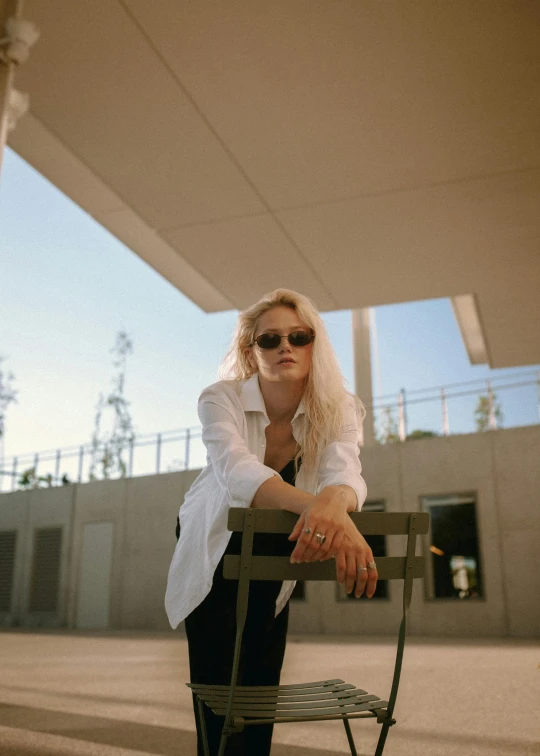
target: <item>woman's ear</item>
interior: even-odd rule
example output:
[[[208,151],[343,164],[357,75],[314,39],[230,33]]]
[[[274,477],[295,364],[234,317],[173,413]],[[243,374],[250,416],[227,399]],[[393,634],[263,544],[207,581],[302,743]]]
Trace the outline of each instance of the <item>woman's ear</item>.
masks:
[[[253,348],[251,347],[247,347],[245,352],[245,356],[247,361],[252,369],[257,370],[257,365],[253,352]]]

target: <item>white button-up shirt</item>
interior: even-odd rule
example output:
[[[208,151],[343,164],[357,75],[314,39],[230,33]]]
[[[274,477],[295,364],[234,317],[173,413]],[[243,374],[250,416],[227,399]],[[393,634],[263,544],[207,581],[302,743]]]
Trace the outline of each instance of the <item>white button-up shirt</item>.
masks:
[[[173,629],[199,605],[211,590],[214,572],[227,547],[232,532],[226,528],[229,507],[249,507],[259,487],[272,476],[281,477],[279,473],[264,464],[266,445],[265,430],[269,422],[257,375],[243,381],[229,380],[216,383],[205,389],[199,398],[198,413],[203,427],[202,439],[207,451],[207,464],[188,491],[179,511],[181,532],[169,570],[164,606]],[[356,490],[358,511],[366,499],[366,485],[362,476],[359,456],[360,433],[353,399],[343,410],[343,423],[339,440],[328,445],[322,452],[316,482],[309,484],[301,466],[296,481],[296,487],[316,494],[327,486],[345,484]],[[301,400],[292,422],[292,432],[298,443],[302,437],[304,408]],[[295,582],[285,581],[276,602],[276,615],[281,611],[292,593]]]

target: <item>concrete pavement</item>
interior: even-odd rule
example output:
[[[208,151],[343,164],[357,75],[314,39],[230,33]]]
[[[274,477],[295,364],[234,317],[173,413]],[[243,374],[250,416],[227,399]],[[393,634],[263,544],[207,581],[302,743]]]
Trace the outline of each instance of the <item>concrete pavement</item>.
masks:
[[[195,756],[195,739],[190,694],[184,683],[188,678],[186,640],[178,633],[53,631],[0,629],[0,756]],[[397,725],[391,729],[384,756],[530,756],[540,754],[540,649],[535,642],[514,640],[469,640],[408,638],[403,673],[396,711]],[[290,636],[283,675],[283,683],[340,677],[384,698],[389,692],[395,649],[394,638],[301,637]],[[272,756],[326,756],[349,753],[345,733],[340,722],[276,725]],[[373,754],[379,729],[374,721],[352,721],[359,756]]]

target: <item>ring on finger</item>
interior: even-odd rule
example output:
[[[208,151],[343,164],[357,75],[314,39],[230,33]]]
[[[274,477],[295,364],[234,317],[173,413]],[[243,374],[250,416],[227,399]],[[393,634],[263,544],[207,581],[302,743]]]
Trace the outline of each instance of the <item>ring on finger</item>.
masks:
[[[357,571],[361,573],[362,572],[366,571],[367,573],[368,568],[364,566],[358,566],[357,569]]]
[[[370,570],[374,570],[376,569],[376,565],[375,561],[372,561],[367,564],[367,569]]]
[[[311,528],[308,527],[304,529],[304,533],[307,533],[305,534],[310,535],[312,532]]]
[[[320,545],[322,545],[325,541],[327,536],[321,533],[317,533],[316,532],[315,537]]]

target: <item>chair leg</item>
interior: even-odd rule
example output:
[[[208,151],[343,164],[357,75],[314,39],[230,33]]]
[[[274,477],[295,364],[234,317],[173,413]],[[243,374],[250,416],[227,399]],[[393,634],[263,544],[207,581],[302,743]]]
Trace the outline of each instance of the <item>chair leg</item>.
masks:
[[[347,718],[344,718],[343,721],[347,736],[352,756],[357,756],[357,753],[349,722]]]
[[[390,725],[383,723],[380,735],[378,741],[375,756],[382,756],[385,745],[386,740]]]
[[[204,706],[202,700],[199,698],[197,698],[199,721],[200,729],[202,738],[203,748],[205,756],[210,756],[210,753],[207,734],[206,723],[204,715]]]
[[[224,756],[227,740],[228,736],[228,732],[226,731],[226,727],[224,727],[221,737],[218,753],[218,756]]]

